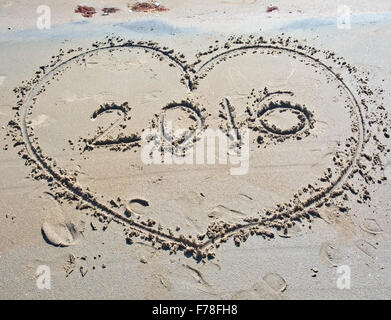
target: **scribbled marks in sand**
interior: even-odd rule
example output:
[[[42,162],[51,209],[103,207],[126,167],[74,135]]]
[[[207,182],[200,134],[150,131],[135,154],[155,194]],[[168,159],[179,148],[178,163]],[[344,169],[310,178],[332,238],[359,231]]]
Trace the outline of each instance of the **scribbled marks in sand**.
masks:
[[[169,291],[171,291],[171,284],[168,280],[167,278],[160,274],[155,274],[155,276],[158,280],[160,284],[160,286],[168,290]]]
[[[200,109],[196,103],[187,100],[183,100],[178,102],[173,101],[162,108],[162,111],[160,115],[156,115],[157,118],[152,121],[152,128],[159,122],[159,127],[166,143],[163,146],[165,150],[173,153],[178,156],[184,156],[189,148],[190,149],[196,141],[200,139],[199,131],[197,135],[197,130],[201,131],[204,126],[205,118],[204,114],[206,110],[205,108]]]
[[[297,105],[293,105],[288,101],[280,101],[275,103],[271,102],[264,108],[258,111],[258,117],[264,129],[271,133],[281,135],[290,135],[295,134],[299,132],[304,129],[307,122],[311,128],[313,125],[313,116],[311,112],[307,110],[304,106]],[[281,118],[286,121],[272,121],[279,117],[275,114],[279,114]],[[282,118],[280,115],[284,113],[289,115]],[[288,118],[296,118],[296,120],[287,121]],[[291,124],[289,125],[289,121]]]
[[[102,261],[102,255],[98,254],[92,257],[92,258],[86,255],[75,256],[74,254],[69,254],[65,263],[63,266],[64,273],[66,278],[70,276],[71,274],[75,274],[74,271],[77,271],[82,278],[87,276],[88,272],[92,272],[98,269],[106,269],[107,265]]]
[[[183,266],[187,269],[191,271],[194,278],[199,284],[209,286],[209,284],[204,278],[203,274],[197,269],[187,264],[183,264]]]
[[[127,102],[125,102],[119,105],[114,103],[101,105],[97,110],[92,113],[91,120],[94,121],[104,114],[115,112],[117,112],[118,118],[115,122],[112,123],[106,128],[99,127],[95,135],[91,138],[80,138],[77,144],[85,144],[82,152],[87,151],[91,151],[96,147],[105,147],[110,150],[117,151],[121,150],[122,151],[128,150],[135,146],[139,146],[138,142],[141,140],[140,134],[136,133],[132,133],[127,135],[122,132],[126,127],[125,123],[131,119],[129,114],[131,110]],[[114,136],[111,134],[117,126],[120,130],[120,133]]]

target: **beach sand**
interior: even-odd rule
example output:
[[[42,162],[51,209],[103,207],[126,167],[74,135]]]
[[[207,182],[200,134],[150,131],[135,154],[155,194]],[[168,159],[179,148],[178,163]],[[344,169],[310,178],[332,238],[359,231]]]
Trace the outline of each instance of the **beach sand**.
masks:
[[[24,2],[0,0],[0,125],[1,129],[0,276],[0,299],[385,299],[391,297],[389,198],[391,191],[389,92],[390,85],[389,46],[391,8],[386,1],[368,2],[345,1],[343,8],[338,1],[306,3],[302,1],[268,3],[264,1],[188,1],[168,0],[148,12],[137,12],[132,1],[46,2],[52,16],[50,29],[37,29],[39,1]],[[75,10],[79,4],[93,7],[95,12],[84,17]],[[350,26],[339,24],[338,15],[351,9]],[[43,288],[39,285],[46,274],[51,288]],[[210,142],[204,134],[212,134]]]

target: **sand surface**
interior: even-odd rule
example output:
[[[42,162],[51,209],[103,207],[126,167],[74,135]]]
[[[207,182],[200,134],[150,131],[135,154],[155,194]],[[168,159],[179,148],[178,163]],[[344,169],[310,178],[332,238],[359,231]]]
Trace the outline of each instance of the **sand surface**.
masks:
[[[282,1],[188,1],[168,0],[161,3],[168,11],[138,12],[129,10],[135,1],[49,1],[45,4],[51,9],[51,29],[37,29],[38,1],[11,1],[0,1],[0,170],[1,174],[0,219],[0,299],[387,299],[391,297],[390,207],[391,183],[389,93],[391,68],[389,64],[391,7],[387,1],[344,1],[352,12],[350,29],[337,28],[339,1],[320,2],[291,1],[289,5]],[[209,156],[202,137],[205,132],[218,133],[229,144]],[[88,18],[73,12],[78,5],[93,6],[97,12]],[[36,283],[50,269],[50,289],[40,288]],[[350,275],[350,288],[341,288],[341,276],[346,275],[347,269]],[[101,15],[104,7],[119,8],[117,12]],[[266,13],[271,4],[279,9]]]

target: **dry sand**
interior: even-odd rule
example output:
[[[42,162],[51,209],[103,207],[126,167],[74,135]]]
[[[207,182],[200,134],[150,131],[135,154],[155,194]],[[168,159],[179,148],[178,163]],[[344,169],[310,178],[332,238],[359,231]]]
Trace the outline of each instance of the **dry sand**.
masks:
[[[351,29],[338,29],[336,23],[338,1],[318,4],[293,1],[288,5],[276,0],[277,10],[266,12],[270,3],[263,1],[198,1],[194,3],[169,0],[161,4],[168,9],[149,12],[128,11],[135,2],[126,1],[48,2],[52,15],[52,27],[48,30],[35,29],[39,2],[1,1],[0,64],[1,178],[0,217],[0,298],[23,299],[85,298],[182,299],[384,299],[390,297],[389,201],[391,172],[389,157],[390,140],[389,93],[391,71],[388,61],[391,9],[386,1],[353,3],[345,1],[353,12]],[[170,122],[177,128],[186,128],[189,137],[173,136],[174,145],[200,151],[203,143],[196,134],[210,130],[229,136],[229,130],[236,129],[231,147],[244,151],[248,131],[249,169],[242,175],[230,174],[240,164],[146,164],[142,157],[146,141],[141,138],[148,129],[155,129],[167,139]],[[37,288],[38,266],[50,267],[51,285],[50,290]],[[340,266],[347,266],[351,272],[351,288],[342,290],[338,286]],[[79,4],[94,7],[96,13],[87,18],[74,11]],[[164,153],[169,151],[163,142]]]

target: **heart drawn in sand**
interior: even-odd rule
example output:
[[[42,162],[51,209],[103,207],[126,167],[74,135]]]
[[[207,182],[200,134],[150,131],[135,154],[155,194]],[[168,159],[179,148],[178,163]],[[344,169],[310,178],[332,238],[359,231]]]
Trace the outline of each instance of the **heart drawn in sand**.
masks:
[[[360,107],[350,89],[336,72],[302,48],[263,41],[243,41],[198,55],[195,63],[186,63],[184,56],[152,43],[112,43],[108,46],[101,45],[53,65],[35,84],[21,107],[21,130],[30,160],[36,164],[35,172],[43,175],[63,200],[79,201],[79,208],[88,208],[104,219],[114,220],[126,226],[128,236],[140,235],[156,244],[174,251],[179,248],[199,257],[212,256],[212,249],[232,235],[237,243],[253,234],[272,237],[276,228],[284,233],[298,221],[316,216],[316,207],[339,195],[342,184],[352,170],[363,141],[363,122]],[[154,128],[177,144],[196,145],[195,132],[209,129],[224,132],[234,129],[236,136],[232,137],[240,146],[243,132],[248,132],[249,150],[249,168],[245,175],[230,175],[233,164],[221,165],[208,163],[172,166],[142,163],[140,155],[143,147],[142,135],[147,128]],[[188,129],[184,135],[172,135],[168,124]],[[43,115],[52,120],[45,124],[36,122]]]

